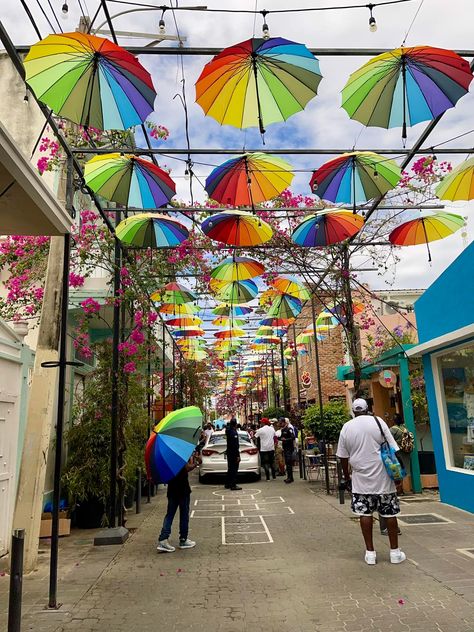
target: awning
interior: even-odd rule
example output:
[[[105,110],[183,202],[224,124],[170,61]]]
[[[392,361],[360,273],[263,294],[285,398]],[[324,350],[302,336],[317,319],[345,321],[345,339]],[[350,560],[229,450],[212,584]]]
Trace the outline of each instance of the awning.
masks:
[[[0,235],[20,234],[25,235],[61,235],[70,231],[72,220],[66,210],[58,201],[50,189],[46,186],[37,172],[32,165],[16,145],[14,139],[9,135],[4,126],[0,122]]]
[[[412,344],[403,344],[395,347],[380,355],[377,359],[370,363],[363,364],[361,371],[361,379],[370,379],[371,375],[384,369],[398,366],[400,358],[410,355],[410,349],[416,346]],[[348,365],[341,365],[337,367],[336,376],[339,381],[354,380],[354,370],[352,366]]]

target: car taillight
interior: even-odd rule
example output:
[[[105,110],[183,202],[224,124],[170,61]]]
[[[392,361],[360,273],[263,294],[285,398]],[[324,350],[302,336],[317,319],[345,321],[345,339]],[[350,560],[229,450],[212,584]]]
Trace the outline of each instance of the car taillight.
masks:
[[[258,449],[256,448],[251,448],[243,450],[242,451],[242,452],[250,455],[255,455],[258,453]]]
[[[202,451],[202,455],[205,456],[210,456],[213,454],[217,454],[219,453],[215,450],[207,449],[203,449]]]

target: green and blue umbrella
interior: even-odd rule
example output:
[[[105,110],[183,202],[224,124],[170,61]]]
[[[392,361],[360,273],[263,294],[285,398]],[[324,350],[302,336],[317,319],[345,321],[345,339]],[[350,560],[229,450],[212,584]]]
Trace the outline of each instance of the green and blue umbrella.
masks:
[[[177,246],[189,237],[188,229],[182,224],[175,219],[166,215],[147,213],[140,213],[122,220],[116,227],[116,234],[120,241],[129,247],[142,248],[169,248]]]

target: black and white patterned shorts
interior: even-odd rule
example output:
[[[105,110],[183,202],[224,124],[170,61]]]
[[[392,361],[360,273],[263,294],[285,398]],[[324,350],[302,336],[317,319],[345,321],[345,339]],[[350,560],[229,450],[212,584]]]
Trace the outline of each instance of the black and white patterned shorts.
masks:
[[[375,512],[378,512],[379,516],[386,517],[393,517],[400,513],[400,507],[399,500],[396,493],[378,494],[363,494],[353,493],[352,495],[351,508],[353,513],[360,516],[371,515]]]

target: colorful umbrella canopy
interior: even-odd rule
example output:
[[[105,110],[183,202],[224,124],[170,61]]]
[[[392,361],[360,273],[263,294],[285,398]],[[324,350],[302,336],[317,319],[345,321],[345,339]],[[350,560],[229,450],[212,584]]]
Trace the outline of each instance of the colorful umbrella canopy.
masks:
[[[211,277],[226,282],[247,280],[261,275],[265,270],[264,265],[257,261],[248,257],[242,257],[234,256],[224,260],[211,271]]]
[[[267,313],[268,318],[274,316],[283,319],[290,319],[296,317],[301,312],[302,304],[299,299],[289,295],[283,294],[277,297],[272,303]]]
[[[168,248],[176,246],[189,237],[188,228],[173,218],[162,214],[140,213],[122,220],[116,227],[116,234],[120,241],[129,247],[146,248]]]
[[[156,482],[167,483],[184,467],[192,454],[199,440],[203,417],[199,408],[195,406],[190,406],[172,412],[165,416],[153,430],[145,449],[145,460],[148,479]]]
[[[146,209],[158,208],[166,205],[176,195],[176,185],[167,172],[150,161],[137,156],[117,153],[95,156],[86,163],[84,171],[85,181],[90,188],[104,198],[131,208]]]
[[[183,316],[195,314],[200,311],[199,307],[193,304],[189,303],[184,304],[164,303],[160,306],[159,311],[160,313],[171,314],[175,316]],[[154,293],[151,297],[155,296],[154,300],[159,300],[155,297],[160,296],[160,293]]]
[[[176,282],[167,283],[162,290],[151,294],[151,299],[154,301],[166,303],[173,303],[176,305],[182,305],[189,302],[197,300],[196,295],[188,288]]]
[[[467,93],[472,77],[472,73],[468,62],[452,51],[428,46],[417,46],[396,49],[374,57],[352,74],[342,92],[342,106],[348,113],[350,117],[359,121],[365,125],[385,128],[402,127],[402,137],[406,139],[406,127],[414,125],[422,121],[433,119],[455,105],[462,96]]]
[[[293,179],[292,166],[284,160],[274,156],[257,152],[243,154],[235,158],[230,159],[214,169],[206,180],[205,188],[210,198],[223,204],[235,206],[249,206],[253,208],[255,204],[274,198],[290,186]]]
[[[457,201],[462,200],[466,201],[474,199],[474,157],[471,157],[456,167],[449,175],[445,176],[436,189],[436,194],[439,199],[446,200]]]
[[[179,316],[181,317],[176,317],[166,320],[166,325],[173,327],[189,327],[201,325],[203,322],[203,320],[195,316]]]
[[[271,239],[273,232],[270,226],[257,216],[247,212],[241,211],[226,211],[210,216],[203,221],[200,228],[207,236],[216,241],[235,246],[252,246],[264,243]]]
[[[307,289],[297,280],[291,277],[282,276],[278,276],[269,282],[278,292],[292,296],[302,301],[310,300],[310,295]]]
[[[27,83],[38,99],[52,109],[55,114],[78,124],[103,130],[124,130],[142,123],[153,110],[156,95],[150,75],[135,57],[121,47],[103,38],[78,32],[51,35],[32,46],[24,62]]]
[[[455,214],[443,212],[439,212],[432,215],[415,219],[404,223],[393,230],[389,235],[389,239],[392,244],[403,246],[407,246],[423,244],[427,244],[429,259],[431,262],[431,255],[429,247],[429,242],[439,240],[449,236],[461,228],[465,225],[465,221],[463,217]]]
[[[223,316],[243,316],[248,314],[252,312],[252,308],[247,306],[239,305],[231,305],[223,303],[217,306],[212,310],[213,314]]]
[[[213,325],[221,327],[226,327],[230,325],[239,327],[245,325],[246,321],[242,319],[225,316],[220,316],[215,319],[212,322]]]
[[[401,169],[394,161],[372,152],[364,152],[354,151],[339,156],[324,163],[320,168],[313,172],[310,182],[311,190],[322,199],[328,200],[337,203],[354,204],[366,201],[383,195],[396,186],[401,178]]]
[[[277,327],[287,327],[295,321],[295,317],[288,318],[284,318],[273,316],[263,318],[260,322],[260,325],[266,326]]]
[[[214,333],[214,337],[215,337],[219,339],[236,338],[243,337],[247,334],[244,330],[237,328],[231,328],[225,330]]]
[[[280,338],[276,336],[267,335],[265,336],[260,336],[255,338],[254,343],[257,344],[268,345],[279,344],[280,342]]]
[[[344,241],[354,236],[361,229],[364,224],[364,220],[361,216],[345,210],[337,211],[323,211],[306,217],[293,232],[291,236],[292,240],[297,244],[304,247],[327,246]]]
[[[173,331],[170,333],[176,338],[185,338],[202,336],[205,333],[203,329],[198,327],[183,327]]]
[[[340,322],[334,315],[334,314],[328,311],[323,311],[319,313],[316,319],[316,328],[318,329],[322,326],[330,328],[334,328],[340,324]]]
[[[252,300],[258,293],[258,287],[252,280],[224,282],[212,278],[209,285],[212,291],[216,293],[218,300],[233,304],[246,303]]]
[[[196,83],[196,101],[202,108],[205,114],[210,116],[222,124],[227,124],[241,129],[258,126],[263,135],[266,125],[286,120],[294,114],[304,109],[306,105],[316,94],[321,77],[318,60],[314,56],[304,45],[281,38],[253,38],[223,50],[207,63]]]

